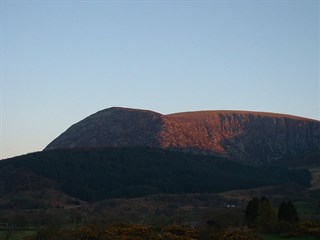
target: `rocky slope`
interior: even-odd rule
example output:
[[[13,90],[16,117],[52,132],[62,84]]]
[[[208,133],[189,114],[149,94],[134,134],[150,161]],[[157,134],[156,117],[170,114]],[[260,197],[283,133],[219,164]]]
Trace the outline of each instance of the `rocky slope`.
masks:
[[[274,162],[289,156],[306,153],[315,152],[319,153],[320,147],[320,121],[308,119],[287,115],[267,113],[236,111],[210,111],[190,112],[165,115],[150,111],[113,107],[96,113],[75,124],[48,145],[44,150],[80,148],[99,148],[103,147],[138,146],[158,147],[168,149],[210,154],[215,154],[245,162],[255,164]]]

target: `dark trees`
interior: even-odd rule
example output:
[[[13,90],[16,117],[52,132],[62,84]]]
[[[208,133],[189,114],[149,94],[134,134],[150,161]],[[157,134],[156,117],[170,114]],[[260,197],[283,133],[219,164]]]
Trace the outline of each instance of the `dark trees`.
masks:
[[[261,198],[259,202],[258,213],[256,220],[256,226],[262,229],[271,229],[275,224],[277,219],[276,216],[276,212],[272,206],[272,205],[268,199],[264,197],[262,198]]]
[[[299,222],[299,218],[296,209],[291,201],[286,201],[288,202],[283,201],[280,206],[278,212],[278,221],[282,221],[291,223],[295,223]]]
[[[246,209],[246,219],[248,227],[256,227],[266,229],[266,228],[270,228],[275,224],[276,220],[276,214],[270,202],[266,197],[263,197],[259,200],[258,198],[254,198],[250,201],[249,202]]]
[[[248,227],[253,227],[255,226],[255,222],[258,214],[259,203],[259,199],[255,197],[250,201],[249,202],[247,206],[245,214],[246,218],[246,220]]]
[[[248,227],[255,227],[263,229],[270,229],[276,224],[277,218],[276,213],[270,202],[266,197],[259,198],[254,198],[250,201],[248,203],[245,214],[246,220]],[[299,222],[299,218],[296,209],[291,201],[283,201],[280,206],[278,210],[278,222],[283,223],[294,224]]]

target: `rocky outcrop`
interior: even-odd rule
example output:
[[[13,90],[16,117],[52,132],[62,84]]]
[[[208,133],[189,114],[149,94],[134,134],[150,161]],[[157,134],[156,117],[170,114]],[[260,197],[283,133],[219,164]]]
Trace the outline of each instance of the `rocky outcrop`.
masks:
[[[215,154],[244,162],[257,164],[273,162],[287,156],[309,151],[320,150],[320,121],[280,114],[237,111],[205,111],[181,113],[164,115],[151,111],[113,107],[96,113],[75,124],[48,145],[44,150],[79,148],[89,148],[135,146],[158,147],[168,149],[210,154]]]

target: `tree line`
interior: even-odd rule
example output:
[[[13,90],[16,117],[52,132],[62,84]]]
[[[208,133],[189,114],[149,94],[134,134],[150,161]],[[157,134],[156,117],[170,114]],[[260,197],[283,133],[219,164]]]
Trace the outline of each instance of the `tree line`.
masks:
[[[251,200],[248,203],[245,214],[246,220],[248,227],[252,227],[264,229],[271,229],[278,222],[285,222],[291,224],[295,224],[299,222],[299,219],[297,211],[295,207],[291,201],[283,201],[280,205],[277,213],[268,198],[262,197],[259,199],[255,197]]]

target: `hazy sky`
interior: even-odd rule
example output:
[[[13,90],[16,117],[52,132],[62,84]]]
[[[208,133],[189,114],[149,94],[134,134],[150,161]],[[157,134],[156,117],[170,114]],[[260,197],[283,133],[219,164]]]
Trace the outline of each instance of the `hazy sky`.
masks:
[[[42,150],[46,145],[71,125],[96,111],[114,106],[148,109],[163,113],[211,109],[236,109],[286,113],[320,120],[319,53],[319,1],[268,0],[236,1],[142,1],[136,0],[128,1],[29,1],[1,0],[1,158]]]

